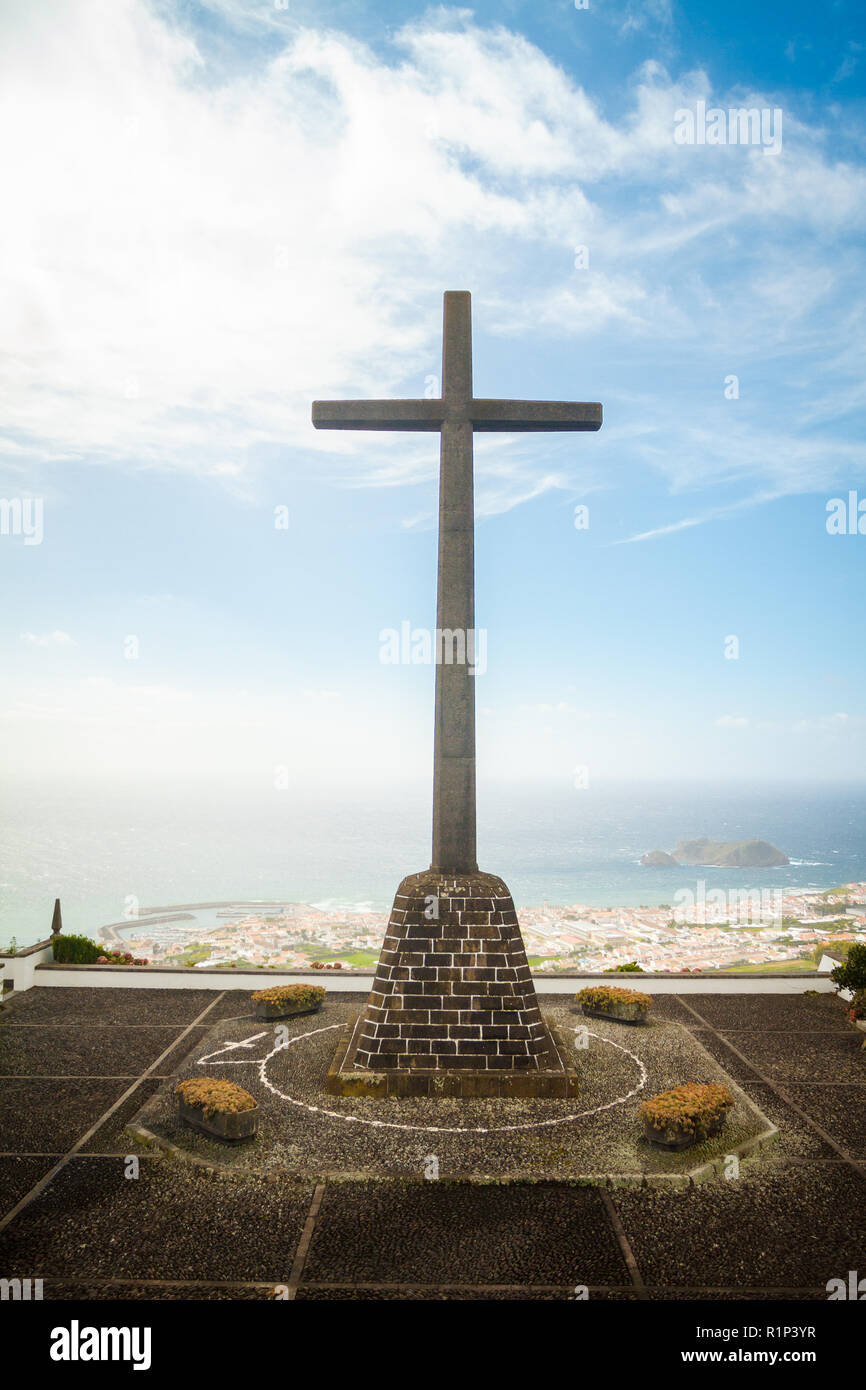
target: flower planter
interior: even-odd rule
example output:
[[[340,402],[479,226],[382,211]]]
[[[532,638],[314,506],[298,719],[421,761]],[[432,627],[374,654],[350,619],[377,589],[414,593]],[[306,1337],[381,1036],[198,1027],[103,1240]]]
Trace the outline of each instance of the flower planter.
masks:
[[[174,1088],[178,1116],[181,1122],[205,1134],[227,1141],[242,1140],[253,1136],[258,1128],[259,1108],[251,1094],[242,1087],[225,1079],[201,1076],[187,1078]]]
[[[300,1008],[289,1003],[278,1004],[261,1001],[256,1001],[254,1005],[256,1019],[269,1021],[294,1017],[306,1014],[320,1013],[322,1005],[318,1003],[312,1006]]]
[[[593,1008],[585,1004],[581,1005],[580,1011],[587,1016],[618,1021],[633,1024],[641,1023],[646,1019],[648,1011],[645,1006],[633,1003],[617,1003],[606,1009]]]
[[[718,1134],[726,1123],[728,1112],[734,1107],[734,1098],[726,1088],[718,1083],[686,1083],[662,1093],[642,1103],[640,1108],[646,1140],[653,1145],[673,1151],[683,1150]]]
[[[652,1006],[652,997],[638,991],[610,985],[585,988],[575,996],[575,1002],[582,1013],[589,1016],[632,1024],[638,1024],[645,1021]]]
[[[289,1018],[305,1014],[319,1012],[327,996],[324,987],[297,984],[288,986],[274,986],[252,993],[251,998],[256,1018],[267,1021]]]
[[[706,1125],[697,1124],[694,1130],[688,1131],[672,1124],[661,1130],[654,1128],[645,1118],[644,1123],[646,1139],[652,1144],[670,1151],[682,1151],[718,1134],[724,1127],[728,1116],[724,1115]]]
[[[259,1108],[257,1104],[252,1108],[243,1111],[205,1113],[202,1106],[189,1104],[182,1097],[178,1097],[178,1116],[182,1122],[202,1133],[227,1141],[232,1142],[252,1137],[257,1133],[259,1118]]]

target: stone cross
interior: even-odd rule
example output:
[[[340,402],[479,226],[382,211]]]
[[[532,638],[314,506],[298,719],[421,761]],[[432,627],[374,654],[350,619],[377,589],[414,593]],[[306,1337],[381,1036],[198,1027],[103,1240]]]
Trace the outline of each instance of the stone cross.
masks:
[[[434,755],[433,842],[432,869],[461,873],[476,872],[475,707],[471,646],[474,642],[474,529],[473,432],[597,431],[602,423],[602,405],[597,403],[485,399],[472,396],[471,294],[452,291],[444,293],[442,393],[438,399],[371,400],[313,402],[312,419],[315,428],[386,431],[434,431],[440,433],[440,473]],[[443,660],[445,642],[449,642],[448,656],[454,656],[454,634],[462,634],[455,643],[463,661]]]

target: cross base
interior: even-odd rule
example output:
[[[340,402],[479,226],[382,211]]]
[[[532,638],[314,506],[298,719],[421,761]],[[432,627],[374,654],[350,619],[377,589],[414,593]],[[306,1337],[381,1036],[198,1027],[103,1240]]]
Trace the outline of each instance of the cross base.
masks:
[[[327,1089],[331,1094],[380,1096],[565,1097],[576,1093],[577,1079],[564,1050],[542,1019],[511,895],[501,878],[476,871],[462,874],[433,869],[406,877],[398,888],[372,990],[365,1010],[345,1033],[328,1074]]]
[[[494,1071],[469,1069],[457,1071],[447,1067],[430,1069],[417,1064],[407,1068],[357,1068],[352,1059],[356,1054],[358,1033],[364,1019],[363,1013],[345,1032],[327,1075],[326,1091],[332,1095],[403,1099],[412,1097],[447,1098],[521,1098],[552,1099],[574,1097],[578,1092],[578,1076],[568,1062],[562,1042],[555,1028],[545,1026],[547,1050],[542,1056],[543,1066],[530,1070]]]

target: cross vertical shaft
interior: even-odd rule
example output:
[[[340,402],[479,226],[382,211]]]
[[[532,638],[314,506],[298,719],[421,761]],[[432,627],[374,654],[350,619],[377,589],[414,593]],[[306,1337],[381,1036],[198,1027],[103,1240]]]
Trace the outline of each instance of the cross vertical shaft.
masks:
[[[475,695],[471,645],[474,641],[474,491],[473,466],[471,300],[468,292],[448,292],[444,295],[442,381],[443,418],[441,428],[437,605],[437,652],[435,694],[432,868],[468,873],[476,870]]]
[[[314,401],[311,418],[316,429],[424,431],[440,431],[440,472],[435,699],[433,840],[431,870],[462,874],[477,872],[476,857],[474,548],[473,432],[597,431],[603,423],[600,403],[473,398],[470,293],[453,291],[444,294],[442,393],[437,399]]]

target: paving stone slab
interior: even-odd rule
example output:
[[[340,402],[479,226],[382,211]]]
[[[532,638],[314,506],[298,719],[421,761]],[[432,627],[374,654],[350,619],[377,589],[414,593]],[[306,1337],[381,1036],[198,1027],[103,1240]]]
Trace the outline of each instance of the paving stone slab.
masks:
[[[630,1277],[599,1191],[569,1186],[419,1183],[328,1183],[304,1268],[304,1281],[343,1284],[479,1284],[573,1286],[580,1284],[629,1284]]]
[[[54,1165],[57,1160],[52,1157],[31,1157],[0,1157],[0,1218],[12,1209],[22,1197],[26,1195]]]
[[[163,1083],[158,1077],[140,1082],[128,1099],[111,1114],[82,1149],[83,1154],[95,1153],[100,1154],[128,1154],[138,1152],[137,1147],[131,1143],[126,1128],[130,1118],[136,1114],[146,1100],[157,1092]]]
[[[801,1116],[781,1099],[770,1085],[758,1082],[748,1081],[740,1083],[748,1095],[753,1099],[760,1109],[778,1128],[779,1132],[772,1156],[772,1160],[790,1158],[817,1159],[834,1159],[838,1157],[834,1149],[814,1131]],[[785,1086],[786,1093],[793,1095],[793,1088]]]
[[[693,1015],[677,997],[667,994],[656,994],[652,996],[653,1002],[651,1016],[655,1018],[680,1023],[687,1027],[696,1027],[696,1021]],[[641,989],[636,977],[634,987],[623,980],[623,987]]]
[[[57,1026],[74,1026],[92,1024],[119,1026],[130,1024],[183,1025],[193,1022],[204,1009],[218,998],[219,990],[163,990],[148,988],[64,987],[35,987],[15,997],[3,1015],[3,1025],[50,1024]],[[236,996],[249,997],[249,991],[233,991]]]
[[[807,1086],[787,1085],[785,1089],[794,1101],[827,1132],[851,1157],[866,1160],[866,1081],[863,1085],[840,1086]]]
[[[132,1026],[113,1028],[65,1025],[56,1027],[25,1028],[0,1026],[0,1076],[121,1076],[136,1077],[178,1039],[183,1029],[177,1026],[143,1028]]]
[[[823,1288],[828,1280],[862,1267],[866,1236],[866,1181],[846,1165],[792,1165],[788,1167],[770,1166],[755,1172],[743,1167],[740,1179],[703,1185],[673,1194],[650,1188],[639,1192],[614,1191],[611,1196],[646,1284],[670,1288],[672,1286]]]
[[[123,1159],[91,1157],[70,1162],[35,1200],[0,1234],[0,1269],[38,1269],[41,1277],[71,1277],[84,1284],[91,1277],[116,1279],[225,1280],[288,1282],[296,1249],[312,1199],[312,1187],[247,1178],[241,1182],[225,1182],[167,1163],[141,1165],[138,1179],[125,1178]]]
[[[210,1027],[203,1025],[196,1025],[187,1032],[183,1031],[179,1034],[175,1043],[157,1069],[151,1075],[162,1078],[173,1077],[182,1067],[186,1059],[196,1050],[211,1031]]]
[[[124,1092],[131,1085],[128,1080],[108,1080],[85,1078],[66,1080],[9,1078],[0,1080],[0,1144],[4,1150],[35,1153],[65,1153]]]
[[[846,1019],[843,1005],[836,994],[824,993],[812,996],[802,994],[786,995],[736,993],[732,994],[702,994],[686,996],[687,1001],[711,1026],[720,1030],[738,1030],[745,1029],[793,1031],[809,1030],[826,1031],[849,1031],[851,1026]],[[692,1024],[697,1022],[691,1014]]]
[[[741,1087],[745,1082],[759,1079],[754,1069],[748,1061],[744,1061],[727,1045],[723,1038],[730,1035],[719,1036],[707,1029],[696,1029],[693,1034],[700,1042],[703,1047]],[[760,1066],[756,1058],[755,1065]],[[746,1051],[745,1056],[751,1055]]]
[[[781,1082],[850,1082],[866,1084],[866,1053],[861,1048],[862,1035],[855,1029],[849,1034],[804,1034],[777,1032],[726,1032],[724,1036],[771,1080]]]

